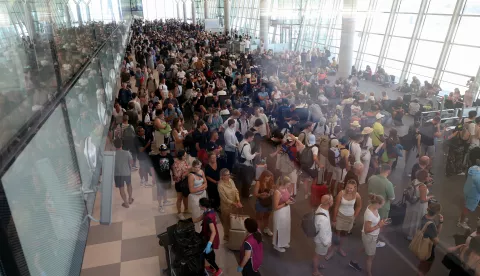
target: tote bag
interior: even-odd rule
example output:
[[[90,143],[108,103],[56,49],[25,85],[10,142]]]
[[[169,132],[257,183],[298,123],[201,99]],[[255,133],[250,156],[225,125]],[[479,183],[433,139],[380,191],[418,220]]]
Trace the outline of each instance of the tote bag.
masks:
[[[249,217],[248,215],[238,214],[230,214],[230,228],[234,230],[239,230],[246,231],[244,224],[244,221]]]
[[[424,238],[424,234],[427,227],[434,222],[428,221],[421,230],[417,230],[417,231],[414,237],[409,246],[409,248],[417,257],[420,261],[424,261],[428,259],[431,255],[432,251],[433,243],[430,238]]]

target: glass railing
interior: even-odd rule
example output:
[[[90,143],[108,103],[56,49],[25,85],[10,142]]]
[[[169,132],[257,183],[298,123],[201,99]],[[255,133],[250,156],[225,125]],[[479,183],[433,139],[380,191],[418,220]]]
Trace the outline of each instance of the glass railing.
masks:
[[[114,103],[119,70],[129,38],[131,18],[129,1],[101,0],[105,2],[118,1],[117,5],[104,5],[118,10],[115,14],[106,9],[102,10],[106,18],[121,15],[116,21],[107,23],[99,21],[79,24],[77,15],[70,18],[74,22],[70,28],[56,21],[62,18],[61,14],[53,14],[48,23],[36,25],[38,41],[33,46],[14,35],[10,37],[9,43],[0,44],[8,53],[0,63],[5,69],[0,78],[0,88],[3,92],[0,98],[0,110],[4,115],[0,120],[0,148],[9,145],[17,154],[12,156],[2,155],[0,191],[2,200],[7,202],[11,214],[9,225],[9,239],[19,239],[21,246],[13,248],[11,253],[18,267],[27,264],[29,275],[63,276],[80,274],[90,221],[87,216],[93,205],[96,186],[99,180],[102,157]],[[58,6],[56,1],[34,1],[31,9],[40,13],[49,5]],[[12,1],[6,1],[0,5],[10,6]],[[44,20],[39,16],[36,22]]]

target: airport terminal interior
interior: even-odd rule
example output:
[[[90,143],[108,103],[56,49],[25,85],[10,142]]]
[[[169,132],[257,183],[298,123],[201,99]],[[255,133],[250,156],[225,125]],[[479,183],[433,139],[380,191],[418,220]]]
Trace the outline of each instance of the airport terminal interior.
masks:
[[[395,276],[418,275],[480,275],[480,85],[480,0],[0,0],[0,276],[149,276],[262,275],[267,276],[390,275]]]

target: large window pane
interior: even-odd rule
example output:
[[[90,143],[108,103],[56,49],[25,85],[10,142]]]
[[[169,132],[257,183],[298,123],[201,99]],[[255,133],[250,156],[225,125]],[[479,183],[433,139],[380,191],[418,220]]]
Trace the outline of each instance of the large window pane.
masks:
[[[384,36],[382,35],[370,34],[368,38],[368,39],[365,52],[369,54],[375,55],[379,55],[381,48]]]
[[[393,0],[380,0],[382,1],[378,1],[377,5],[377,9],[376,10],[380,12],[390,12],[392,6]]]
[[[454,10],[456,2],[455,0],[431,0],[429,5],[428,12],[429,13],[449,14],[452,14]]]
[[[461,75],[444,72],[442,77],[442,81],[441,86],[443,90],[448,89],[447,91],[451,91],[455,90],[453,89],[458,87],[461,92],[461,94],[464,94],[465,90],[467,89],[466,84],[469,78]]]
[[[84,220],[86,211],[83,195],[72,153],[70,149],[67,131],[61,105],[59,106],[49,118],[22,152],[2,178],[3,187],[9,204],[24,255],[31,275],[79,275],[83,256],[83,248],[80,253],[77,249],[85,247],[88,224],[88,220]]]
[[[398,14],[396,20],[394,29],[393,34],[394,35],[398,36],[411,37],[412,34],[414,29],[417,16],[416,14]]]
[[[416,0],[401,0],[400,8],[399,11],[402,12],[407,12],[418,13],[421,2],[422,1]]]
[[[396,78],[395,82],[397,83],[401,83],[401,81],[399,80],[402,70],[404,63],[387,59],[385,62],[384,67],[385,71],[390,75],[394,75]]]
[[[480,15],[480,1],[478,0],[467,0],[467,3],[464,9],[463,14],[473,14]]]
[[[451,16],[431,15],[427,15],[424,24],[420,37],[420,38],[425,39],[439,41],[444,41],[447,33],[450,22]]]
[[[430,82],[433,77],[435,70],[433,69],[428,68],[420,66],[414,65],[412,65],[409,76],[409,79],[410,81],[413,76],[417,76],[421,82],[422,83],[426,80]]]
[[[378,61],[378,56],[376,56],[365,54],[363,60],[362,65],[361,63],[361,68],[366,68],[367,65],[371,65],[370,66],[374,72]]]
[[[478,57],[480,56],[480,48],[453,45],[447,63],[445,70],[448,71],[467,75],[471,76],[475,76],[478,70],[480,63],[478,62]],[[477,61],[477,62],[469,62],[469,60],[473,61]]]
[[[387,13],[381,13],[379,14],[375,14],[372,24],[370,32],[373,33],[385,34],[386,28],[388,24],[389,15],[391,14]]]
[[[418,64],[431,67],[436,67],[442,48],[442,44],[440,43],[425,41],[419,41],[415,54],[413,61],[414,64]]]
[[[356,18],[355,27],[356,31],[363,31],[364,26],[366,18],[366,13],[364,12],[358,12],[356,16]]]
[[[478,35],[473,35],[471,34],[476,34],[480,25],[480,17],[465,17],[465,16],[461,18],[461,19],[459,27],[455,36],[455,40],[454,41],[455,43],[471,45],[478,46],[480,46],[480,36]]]
[[[368,11],[369,6],[370,2],[370,0],[361,0],[363,1],[358,1],[357,8],[358,11]]]
[[[410,40],[405,38],[399,38],[393,37],[391,40],[387,55],[388,59],[389,58],[400,60],[405,60],[408,49],[410,42]]]

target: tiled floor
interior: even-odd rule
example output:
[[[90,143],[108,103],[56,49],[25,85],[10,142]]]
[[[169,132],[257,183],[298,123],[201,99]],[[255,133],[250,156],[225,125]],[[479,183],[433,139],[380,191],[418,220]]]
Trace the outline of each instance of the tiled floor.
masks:
[[[138,172],[134,171],[132,175],[134,203],[127,209],[122,207],[119,193],[115,191],[113,203],[112,223],[107,226],[92,222],[89,233],[82,269],[81,276],[147,276],[162,275],[162,270],[166,268],[166,263],[164,249],[158,243],[157,234],[165,232],[167,227],[177,223],[176,209],[174,205],[166,207],[166,212],[162,214],[158,210],[158,203],[153,200],[155,191],[151,188],[140,187]],[[236,260],[234,254],[222,246],[216,253],[218,265],[225,270],[224,275],[236,275]],[[175,202],[175,193],[172,188],[169,192],[169,201]],[[94,210],[94,217],[99,217],[99,205],[97,200]],[[223,229],[219,223],[219,232],[223,237]],[[96,199],[101,199],[99,194]]]

